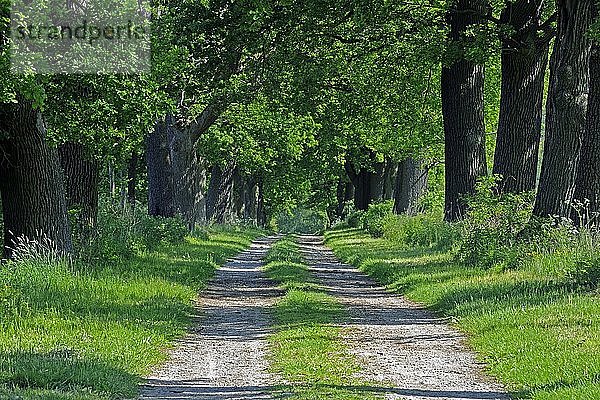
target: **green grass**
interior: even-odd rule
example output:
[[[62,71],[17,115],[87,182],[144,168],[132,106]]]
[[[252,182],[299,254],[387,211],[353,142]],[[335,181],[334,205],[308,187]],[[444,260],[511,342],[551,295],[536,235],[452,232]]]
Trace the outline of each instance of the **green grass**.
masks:
[[[190,238],[178,245],[164,247],[159,251],[138,256],[126,262],[99,268],[77,268],[63,261],[43,263],[33,261],[10,264],[0,269],[0,399],[55,399],[83,400],[132,398],[137,395],[139,379],[149,372],[151,367],[165,360],[165,350],[189,327],[192,310],[192,301],[219,264],[249,245],[250,241],[262,233],[256,230],[219,229],[212,232],[209,240]]]
[[[459,328],[468,334],[470,343],[482,360],[486,361],[491,374],[507,385],[515,397],[540,400],[573,399],[600,399],[600,299],[597,294],[578,289],[562,277],[555,266],[563,261],[564,254],[545,255],[521,270],[494,271],[460,265],[454,262],[450,254],[426,249],[402,250],[386,239],[374,239],[360,231],[348,229],[326,233],[327,243],[340,258],[353,264],[392,289],[406,294],[408,298],[424,304],[445,316],[450,316]]]
[[[286,291],[285,296],[277,303],[275,311],[276,323],[276,331],[270,338],[272,353],[272,372],[280,376],[284,382],[277,390],[295,399],[302,400],[330,398],[335,400],[366,399],[376,398],[370,391],[371,387],[352,376],[361,369],[355,359],[349,354],[343,341],[341,329],[333,325],[345,317],[344,310],[335,298],[325,293],[312,281],[311,276],[299,253],[296,243],[290,239],[285,239],[275,244],[267,256],[265,270],[269,277],[279,282]]]

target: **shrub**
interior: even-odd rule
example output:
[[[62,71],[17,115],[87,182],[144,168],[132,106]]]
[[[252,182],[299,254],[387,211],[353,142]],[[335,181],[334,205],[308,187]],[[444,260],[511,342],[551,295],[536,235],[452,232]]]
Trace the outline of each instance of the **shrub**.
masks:
[[[284,212],[279,215],[276,220],[276,226],[278,231],[284,233],[313,234],[321,234],[326,230],[329,225],[329,220],[327,215],[325,212],[305,209],[297,209],[292,212]]]
[[[467,217],[462,223],[462,234],[463,238],[458,257],[464,263],[472,265],[476,264],[485,268],[501,265],[508,266],[518,253],[517,244],[520,242],[518,236],[528,224],[533,204],[533,193],[519,194],[500,194],[494,193],[498,177],[492,177],[481,180],[477,185],[476,193],[467,199],[468,207]]]
[[[363,226],[363,220],[365,213],[364,211],[360,210],[357,210],[350,212],[347,219],[347,223],[349,227],[354,228],[359,228]]]
[[[364,215],[363,220],[363,228],[367,230],[372,236],[377,237],[381,237],[383,234],[383,223],[385,218],[392,215],[393,205],[393,201],[386,201],[379,203],[370,205],[367,211]]]
[[[403,247],[413,246],[434,248],[440,250],[446,250],[452,248],[455,243],[459,242],[460,238],[460,233],[456,226],[444,221],[441,215],[431,213],[414,216],[400,215],[389,215],[384,218],[382,223],[383,227],[383,237]]]
[[[119,263],[129,259],[139,252],[151,251],[164,244],[172,244],[182,241],[188,232],[184,222],[179,218],[171,218],[153,217],[146,214],[146,210],[140,206],[133,209],[129,207],[123,207],[108,200],[103,200],[100,204],[98,215],[97,230],[93,236],[84,241],[76,243],[77,254],[82,261],[87,264],[98,263]]]

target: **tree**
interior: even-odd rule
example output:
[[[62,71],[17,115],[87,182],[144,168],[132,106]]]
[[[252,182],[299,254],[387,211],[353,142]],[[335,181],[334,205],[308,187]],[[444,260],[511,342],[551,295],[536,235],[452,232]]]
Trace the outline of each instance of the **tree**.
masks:
[[[87,240],[91,238],[95,232],[97,220],[98,208],[99,162],[92,156],[86,153],[86,149],[84,145],[72,142],[68,142],[59,146],[58,150],[60,162],[65,179],[67,208],[75,213],[74,218],[74,227],[77,234],[81,235],[81,239]]]
[[[541,20],[545,2],[541,0],[520,0],[507,3],[500,16],[500,23],[509,27],[511,34],[502,38],[502,73],[500,111],[494,160],[493,173],[504,177],[499,184],[500,191],[515,193],[533,191],[536,186],[538,168],[538,157],[541,134],[542,118],[542,106],[546,68],[548,60],[549,43],[554,34],[551,24],[555,18],[549,18],[543,24]]]
[[[486,2],[481,0],[457,0],[455,8],[449,10],[447,16],[450,28],[449,37],[449,54],[452,60],[443,67],[441,79],[442,109],[444,121],[445,143],[445,220],[455,221],[466,216],[466,206],[463,197],[474,192],[477,179],[487,174],[485,138],[484,103],[484,68],[482,64],[468,58],[465,52],[466,40],[465,36],[469,29],[482,22],[482,16],[486,14]]]
[[[542,168],[533,214],[540,217],[556,216],[569,217],[574,192],[577,166],[579,161],[582,139],[585,131],[588,101],[591,41],[587,34],[594,20],[594,0],[557,0],[557,34],[550,65],[550,84],[548,96],[546,130]]]
[[[43,120],[39,111],[34,108],[32,101],[19,95],[17,103],[3,104],[0,108],[0,131],[3,137],[0,141],[3,151],[3,156],[0,166],[0,187],[4,227],[4,255],[10,258],[13,254],[14,241],[21,237],[42,241],[47,237],[58,252],[72,252],[71,234],[67,218],[65,192],[57,149],[48,144]]]
[[[396,185],[394,193],[394,213],[399,214],[416,215],[419,210],[419,201],[427,188],[427,179],[428,173],[427,169],[423,168],[423,162],[413,158],[409,158],[402,161],[399,166],[396,181]]]
[[[588,104],[587,116],[583,138],[580,158],[577,170],[574,199],[584,204],[587,203],[582,215],[573,214],[573,218],[576,223],[587,223],[589,222],[598,223],[598,214],[600,211],[600,46],[597,42],[593,44],[590,62],[590,88]]]

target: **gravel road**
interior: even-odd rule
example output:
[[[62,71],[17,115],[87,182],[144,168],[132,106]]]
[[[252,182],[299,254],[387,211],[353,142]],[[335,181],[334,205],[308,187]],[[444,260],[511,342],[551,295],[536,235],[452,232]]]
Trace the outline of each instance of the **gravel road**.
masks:
[[[261,270],[262,259],[277,237],[271,237],[254,242],[250,249],[240,254],[217,271],[216,275],[198,301],[197,312],[192,330],[176,346],[170,353],[170,360],[150,377],[142,388],[140,400],[190,400],[254,400],[271,399],[269,392],[274,379],[268,374],[266,357],[268,345],[266,339],[272,324],[270,310],[276,298],[281,294],[274,283],[267,279]]]
[[[361,389],[384,394],[386,399],[427,400],[506,400],[510,398],[502,387],[484,375],[482,366],[468,348],[464,336],[448,325],[447,321],[437,318],[433,314],[400,296],[389,292],[375,284],[370,278],[352,266],[339,262],[331,250],[323,246],[323,237],[309,236],[300,236],[301,251],[319,283],[348,309],[349,317],[344,325],[348,346],[363,367],[360,378],[378,384]]]

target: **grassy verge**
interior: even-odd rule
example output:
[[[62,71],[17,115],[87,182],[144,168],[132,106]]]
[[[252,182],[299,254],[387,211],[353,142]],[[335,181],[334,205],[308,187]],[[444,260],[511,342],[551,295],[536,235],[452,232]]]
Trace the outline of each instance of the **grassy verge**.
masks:
[[[0,399],[90,400],[131,398],[137,396],[139,378],[148,373],[151,367],[166,359],[164,350],[178,337],[184,334],[189,325],[193,298],[211,276],[218,265],[250,244],[250,240],[262,234],[259,230],[220,229],[211,231],[208,239],[187,238],[184,243],[166,247],[150,254],[140,255],[120,264],[94,269],[79,269],[61,260],[29,261],[0,267]]]
[[[359,230],[346,229],[326,233],[326,242],[340,258],[355,265],[379,281],[446,316],[451,316],[459,327],[469,335],[471,345],[488,365],[490,373],[507,385],[515,397],[540,400],[573,399],[600,399],[600,299],[597,294],[586,292],[551,274],[545,269],[534,266],[520,270],[487,270],[455,264],[449,253],[424,249],[400,250],[391,242],[385,239],[374,239]],[[552,256],[543,262],[552,264]]]
[[[278,389],[296,399],[320,399],[327,398],[336,400],[365,399],[375,398],[372,394],[365,392],[366,385],[352,376],[360,369],[355,359],[349,355],[341,336],[341,329],[331,325],[344,316],[344,311],[335,298],[322,292],[312,280],[310,274],[299,253],[296,243],[290,239],[284,239],[274,245],[267,257],[265,270],[270,277],[280,283],[286,291],[285,296],[276,304],[276,332],[270,338],[272,353],[272,371],[283,378],[285,384]]]

